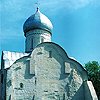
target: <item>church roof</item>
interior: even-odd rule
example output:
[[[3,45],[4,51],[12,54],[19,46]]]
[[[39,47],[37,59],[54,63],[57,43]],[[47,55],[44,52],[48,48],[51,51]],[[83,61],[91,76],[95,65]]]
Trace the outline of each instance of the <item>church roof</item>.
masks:
[[[43,14],[39,11],[39,9],[38,7],[36,13],[30,16],[25,22],[23,26],[23,30],[25,34],[26,37],[26,33],[29,31],[36,29],[42,29],[50,32],[51,33],[53,26],[50,20]]]
[[[20,58],[25,57],[23,56],[28,56],[29,54],[30,53],[25,53],[17,52],[3,51],[2,53],[2,57],[1,62],[4,61],[3,64],[4,69],[6,69],[10,67],[14,62]]]

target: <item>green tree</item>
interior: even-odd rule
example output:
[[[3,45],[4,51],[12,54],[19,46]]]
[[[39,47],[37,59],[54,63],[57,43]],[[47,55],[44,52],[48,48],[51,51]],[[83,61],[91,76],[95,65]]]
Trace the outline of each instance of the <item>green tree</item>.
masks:
[[[98,98],[100,95],[100,66],[98,62],[96,61],[91,61],[93,62],[89,62],[85,64],[85,67],[88,73],[88,77],[90,81],[92,81],[94,87],[96,91]]]

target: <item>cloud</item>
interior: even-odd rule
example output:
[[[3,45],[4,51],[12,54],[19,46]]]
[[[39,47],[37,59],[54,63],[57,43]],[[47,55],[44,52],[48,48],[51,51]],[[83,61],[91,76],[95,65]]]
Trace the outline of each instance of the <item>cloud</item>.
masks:
[[[45,1],[47,0],[41,0],[40,2],[40,6],[45,7],[46,5],[46,8],[52,8],[53,11],[58,9],[59,11],[60,8],[64,8],[70,10],[76,10],[80,8],[84,7],[88,5],[96,6],[100,6],[100,0],[58,0],[60,1],[56,0],[48,0],[48,2]]]

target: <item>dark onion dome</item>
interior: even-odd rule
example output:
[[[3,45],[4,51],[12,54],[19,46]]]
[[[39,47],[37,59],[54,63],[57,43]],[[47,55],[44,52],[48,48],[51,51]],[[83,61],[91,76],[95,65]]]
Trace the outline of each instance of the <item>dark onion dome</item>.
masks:
[[[23,26],[23,30],[25,34],[26,37],[26,33],[29,31],[36,29],[40,29],[45,30],[51,33],[51,32],[53,28],[53,26],[50,20],[44,15],[40,12],[38,8],[37,9],[36,13],[29,17],[25,22]]]

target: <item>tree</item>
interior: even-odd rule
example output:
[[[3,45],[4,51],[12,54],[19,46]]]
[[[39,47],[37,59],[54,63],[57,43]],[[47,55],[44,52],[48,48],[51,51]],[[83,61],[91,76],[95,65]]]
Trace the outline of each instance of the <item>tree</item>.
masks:
[[[89,62],[85,64],[85,67],[88,73],[88,78],[91,82],[92,81],[94,87],[96,91],[98,98],[100,95],[100,66],[98,62],[96,61],[94,61],[90,62],[89,60]]]

